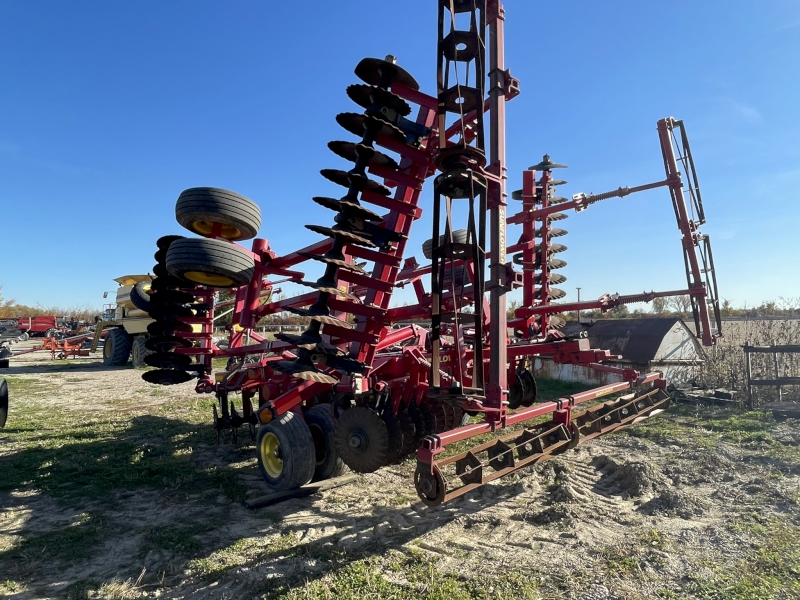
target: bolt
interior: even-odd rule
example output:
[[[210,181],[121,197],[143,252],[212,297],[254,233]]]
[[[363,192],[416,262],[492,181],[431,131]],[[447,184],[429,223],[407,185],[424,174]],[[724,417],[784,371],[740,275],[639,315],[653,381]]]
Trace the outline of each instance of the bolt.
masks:
[[[392,64],[397,64],[397,57],[393,56],[395,55],[388,54],[385,58],[386,61],[391,63]]]
[[[362,441],[360,437],[358,435],[354,434],[350,436],[349,442],[349,446],[354,449],[359,447],[362,445]]]

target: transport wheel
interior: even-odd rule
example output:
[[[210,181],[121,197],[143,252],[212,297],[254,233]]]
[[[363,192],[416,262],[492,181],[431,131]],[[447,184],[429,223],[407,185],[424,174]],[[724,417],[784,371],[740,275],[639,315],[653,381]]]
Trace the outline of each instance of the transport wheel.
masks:
[[[9,403],[8,390],[7,384],[5,378],[0,381],[0,429],[4,428],[7,420]]]
[[[173,276],[185,279],[193,283],[214,287],[236,287],[250,282],[254,269],[254,258],[249,252],[237,245],[214,239],[183,238],[172,243],[167,252],[166,267]]]
[[[185,236],[175,235],[167,235],[158,239],[156,243],[158,249],[154,256],[155,261],[158,263],[164,263],[166,259],[166,253],[172,242],[179,239],[183,239]]]
[[[136,308],[149,313],[153,306],[149,292],[150,282],[138,282],[130,291],[130,301]]]
[[[261,225],[261,211],[257,204],[242,195],[223,189],[206,187],[188,189],[181,193],[176,204],[175,212],[177,221],[188,230],[206,237],[211,236],[215,225],[221,225],[220,237],[233,241],[247,240],[256,236]]]
[[[147,366],[144,359],[149,355],[153,353],[146,345],[148,340],[143,336],[138,336],[133,340],[132,349],[132,363],[135,368],[141,368]]]
[[[390,444],[389,433],[385,422],[377,413],[369,408],[361,406],[355,406],[344,411],[336,422],[335,437],[336,446],[344,462],[354,471],[360,473],[372,472],[387,464]]]
[[[312,435],[304,420],[293,412],[287,412],[275,420],[261,426],[258,431],[256,442],[258,465],[262,476],[269,486],[276,491],[283,491],[297,488],[309,482],[315,472],[315,450]]]
[[[127,364],[131,354],[132,344],[132,340],[130,336],[124,329],[119,328],[115,328],[108,331],[105,340],[103,351],[103,363],[107,366],[122,366]]]
[[[319,481],[342,475],[348,470],[341,458],[336,448],[334,437],[335,422],[331,404],[319,404],[304,412],[305,421],[309,428],[314,443],[315,453],[315,468],[312,481]]]
[[[452,232],[453,243],[464,244],[467,242],[467,235],[468,233],[466,229],[460,229]],[[432,258],[432,248],[433,240],[430,239],[423,243],[422,248],[424,257],[430,261]],[[445,243],[445,237],[443,234],[440,238],[440,244]]]
[[[465,265],[461,265],[452,269],[449,268],[445,268],[444,277],[440,286],[444,289],[460,288],[470,283],[469,277]]]

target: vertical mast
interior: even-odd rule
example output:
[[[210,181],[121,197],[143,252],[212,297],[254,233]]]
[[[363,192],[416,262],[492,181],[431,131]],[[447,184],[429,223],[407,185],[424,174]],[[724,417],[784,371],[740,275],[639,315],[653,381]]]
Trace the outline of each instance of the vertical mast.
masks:
[[[490,125],[490,150],[488,171],[498,177],[498,181],[488,181],[488,199],[490,214],[491,254],[489,283],[490,301],[490,355],[487,402],[499,408],[507,393],[507,358],[506,267],[506,199],[505,108],[506,73],[504,63],[504,10],[499,0],[488,0],[488,6],[490,66],[489,75]]]

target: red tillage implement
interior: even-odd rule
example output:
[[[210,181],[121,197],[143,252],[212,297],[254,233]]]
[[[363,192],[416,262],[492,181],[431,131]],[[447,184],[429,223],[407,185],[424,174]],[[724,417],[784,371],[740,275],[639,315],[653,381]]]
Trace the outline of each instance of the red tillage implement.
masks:
[[[258,461],[263,478],[278,491],[339,474],[345,464],[357,472],[369,472],[417,452],[416,490],[426,504],[439,504],[494,479],[661,412],[670,405],[663,376],[600,364],[614,356],[582,339],[566,339],[560,332],[563,311],[602,309],[674,295],[690,296],[698,337],[709,346],[719,334],[719,312],[710,243],[698,228],[706,221],[683,122],[668,118],[657,123],[666,176],[657,182],[597,195],[556,196],[554,170],[565,167],[548,158],[522,173],[522,189],[510,195],[521,202],[519,213],[506,217],[505,103],[519,93],[518,83],[503,64],[503,9],[498,2],[440,0],[437,95],[426,95],[394,58],[361,60],[354,72],[362,82],[347,88],[347,94],[363,111],[336,115],[337,123],[358,139],[328,143],[334,153],[355,164],[350,170],[323,169],[322,176],[347,190],[340,198],[314,197],[315,203],[334,212],[334,226],[306,226],[326,239],[295,252],[279,255],[265,239],[254,239],[249,250],[235,242],[255,237],[262,222],[258,205],[238,194],[214,188],[193,188],[182,192],[175,207],[178,223],[202,237],[171,236],[159,239],[154,271],[148,364],[158,368],[142,376],[151,383],[176,384],[197,377],[196,391],[217,395],[216,431],[248,424],[257,440]],[[624,296],[606,295],[596,301],[560,304],[563,260],[556,256],[567,248],[554,240],[567,232],[553,224],[602,200],[658,187],[669,189],[681,235],[688,288]],[[538,356],[618,373],[621,382],[549,402],[537,403],[533,358]],[[424,249],[429,266],[404,257],[411,226],[420,216],[423,185],[432,177],[433,236]],[[301,335],[279,334],[270,342],[253,331],[260,318],[286,311],[307,319],[308,327]],[[227,348],[221,349],[211,341],[217,290],[232,291],[233,324]],[[443,459],[448,445],[513,426],[513,432]],[[311,289],[300,296],[263,303],[275,284],[289,280]],[[419,300],[415,306],[389,307],[394,289],[409,285]],[[522,287],[523,305],[507,320],[506,293]],[[302,263],[323,265],[324,276],[306,282]],[[584,410],[582,404],[626,390],[632,393]],[[508,224],[522,225],[522,234],[514,244],[507,241]],[[431,328],[394,325],[413,318],[430,319]],[[212,373],[213,357],[229,357],[229,369]],[[240,392],[243,406],[238,411],[228,396]]]

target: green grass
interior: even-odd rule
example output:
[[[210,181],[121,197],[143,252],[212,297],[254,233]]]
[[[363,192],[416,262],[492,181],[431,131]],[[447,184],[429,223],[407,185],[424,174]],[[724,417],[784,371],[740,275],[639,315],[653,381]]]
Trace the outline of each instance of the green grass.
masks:
[[[770,600],[774,598],[800,598],[800,528],[790,523],[776,520],[766,523],[736,523],[732,526],[739,531],[749,531],[754,534],[756,539],[751,550],[747,552],[745,558],[732,568],[717,566],[712,577],[693,577],[687,590],[702,600],[728,599],[733,600]]]
[[[598,386],[577,382],[571,382],[558,380],[542,379],[536,379],[537,389],[537,402],[550,401],[563,397],[568,397],[571,395],[591,389]]]
[[[424,598],[430,600],[467,600],[491,598],[501,600],[531,600],[540,598],[534,578],[513,571],[500,578],[484,574],[474,578],[462,573],[442,572],[437,565],[439,560],[419,551],[412,551],[408,553],[392,552],[385,558],[373,556],[354,561],[327,573],[322,578],[295,586],[290,590],[279,590],[272,597],[293,600],[311,598],[345,600],[364,600],[373,599],[400,600]]]
[[[720,441],[751,451],[755,455],[747,460],[759,460],[759,456],[775,461],[781,461],[788,469],[797,468],[800,463],[800,447],[782,443],[774,438],[772,431],[779,424],[770,412],[756,411],[743,411],[734,407],[703,406],[684,403],[673,403],[668,412],[660,417],[648,420],[626,431],[627,435],[648,439],[660,443],[678,443],[703,448],[715,448]]]
[[[57,411],[42,407],[32,407],[15,414],[14,421],[4,431],[11,451],[0,458],[0,492],[30,488],[71,504],[78,504],[86,498],[111,501],[114,491],[150,488],[172,493],[179,497],[204,492],[223,493],[233,500],[243,500],[245,491],[233,471],[205,465],[194,458],[195,449],[214,444],[207,407],[200,401],[162,406],[157,414],[133,416],[111,412],[89,413],[78,411]],[[167,418],[167,413],[179,418]]]

